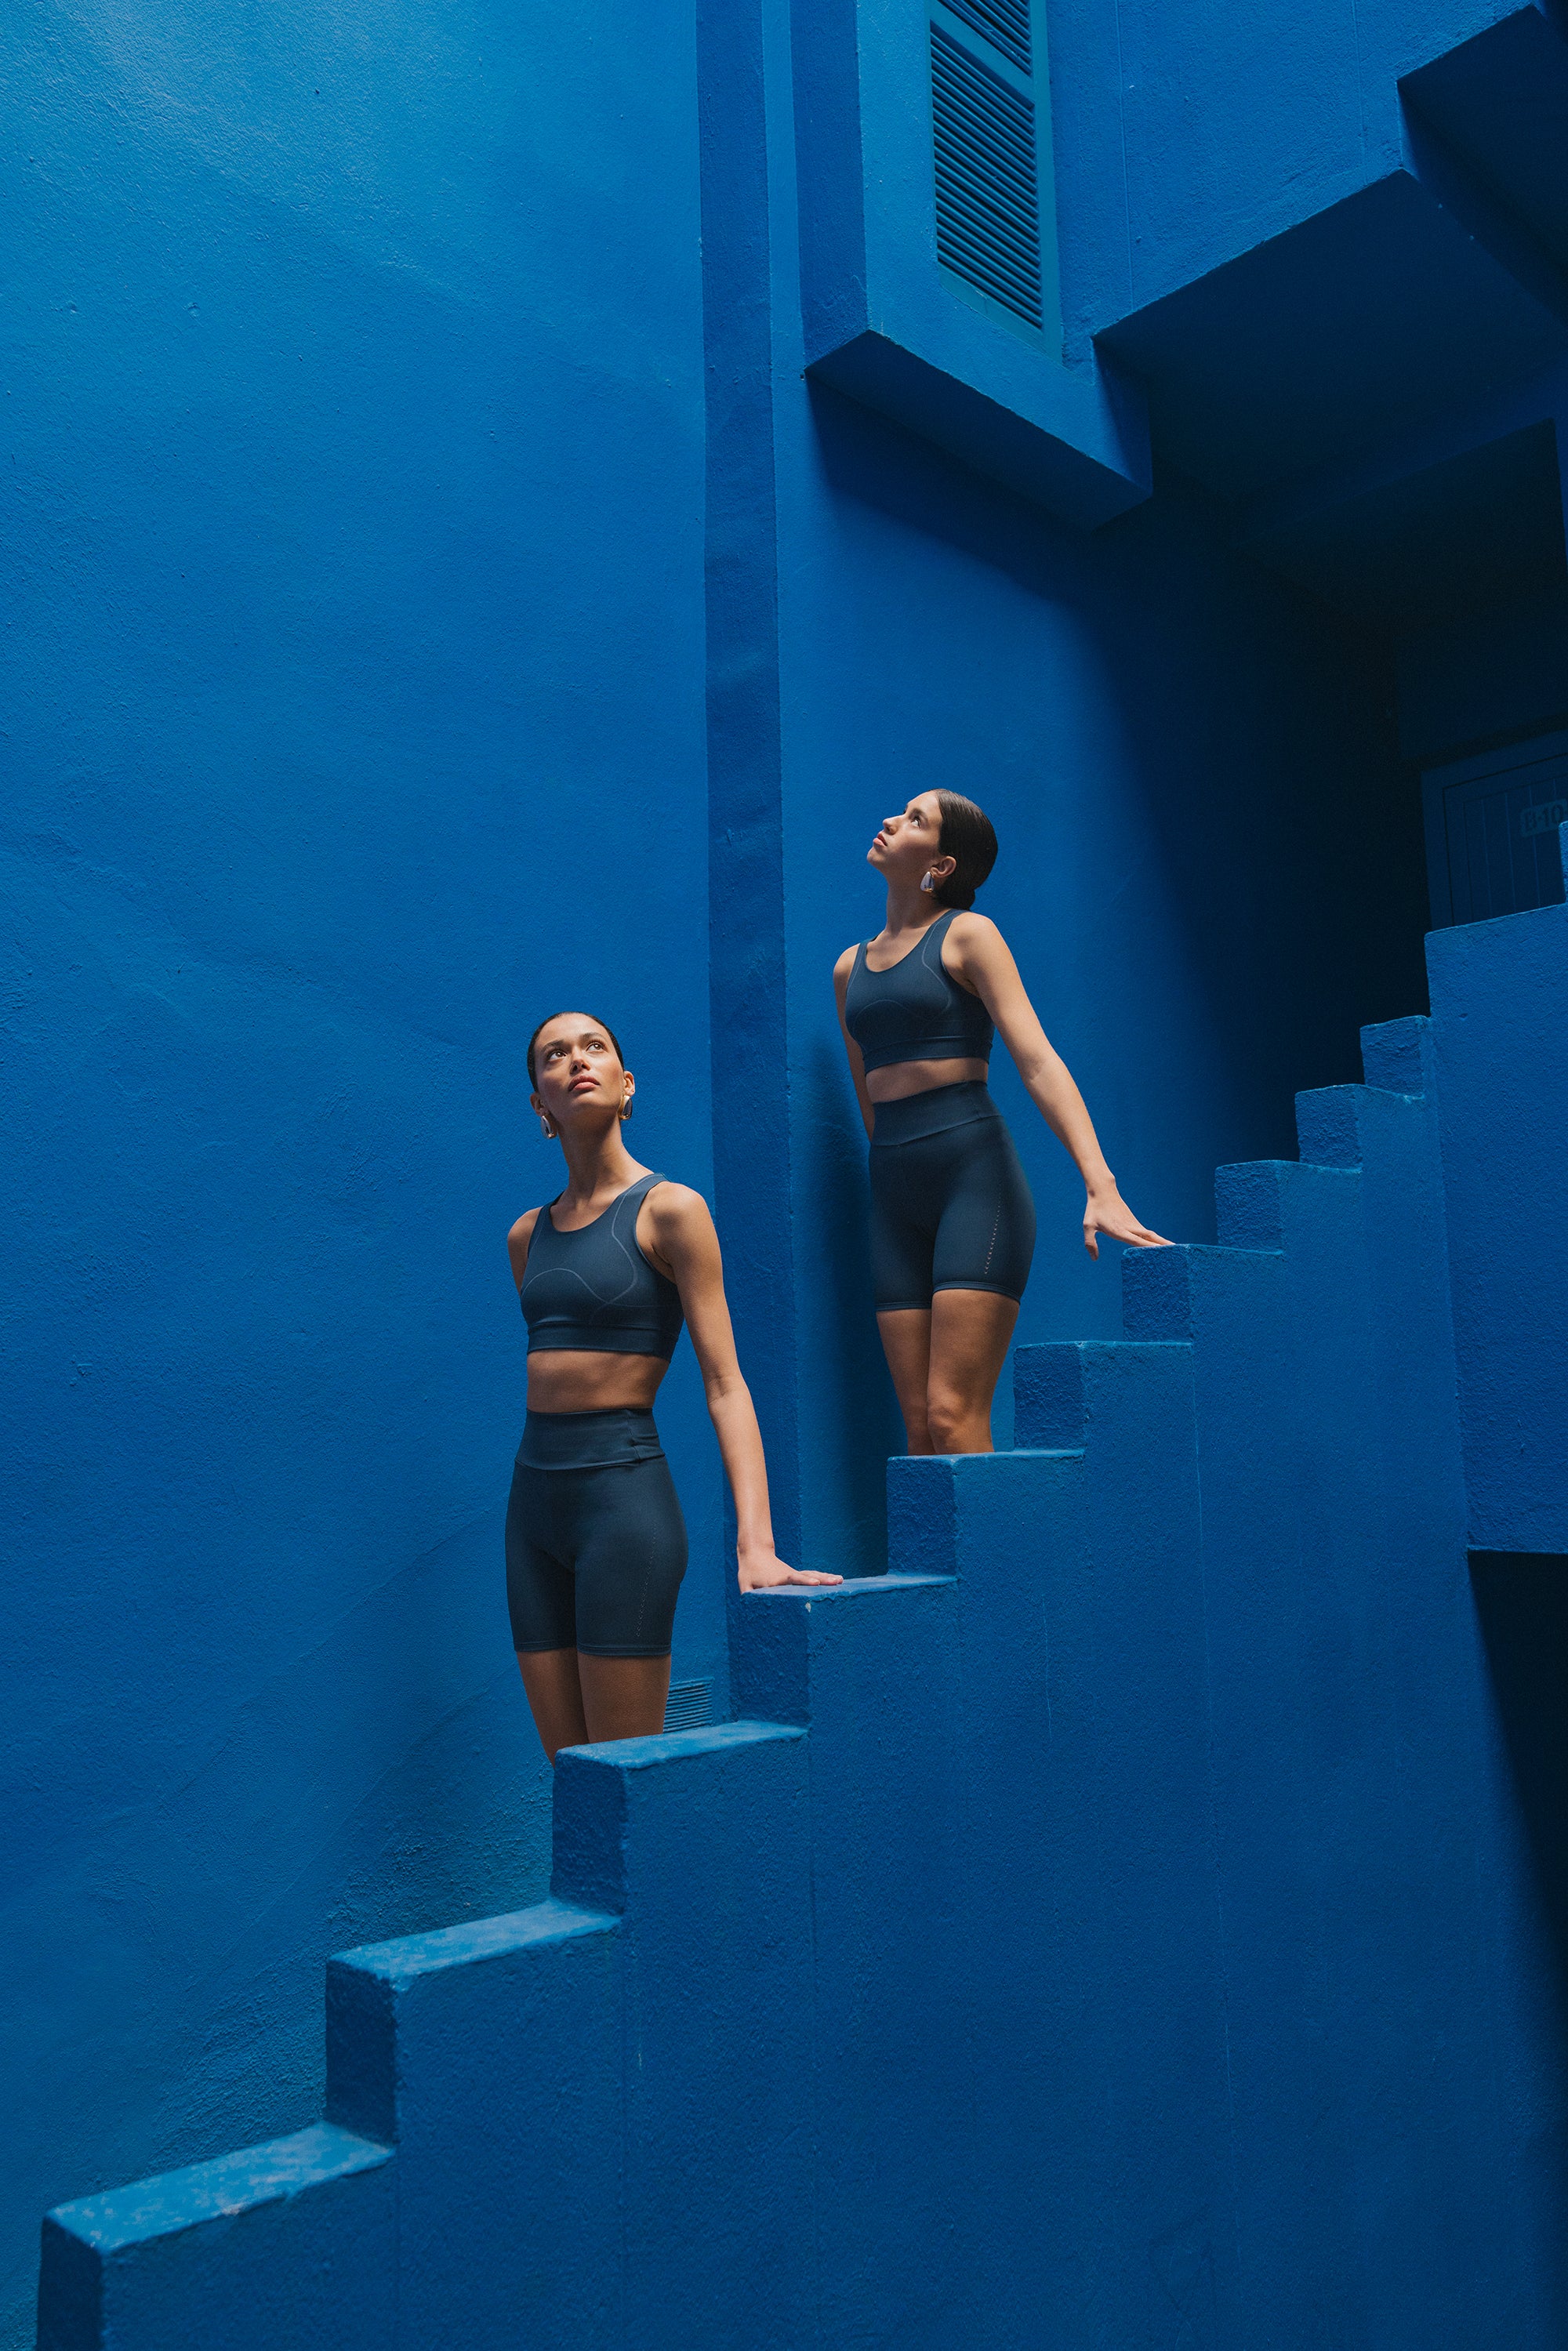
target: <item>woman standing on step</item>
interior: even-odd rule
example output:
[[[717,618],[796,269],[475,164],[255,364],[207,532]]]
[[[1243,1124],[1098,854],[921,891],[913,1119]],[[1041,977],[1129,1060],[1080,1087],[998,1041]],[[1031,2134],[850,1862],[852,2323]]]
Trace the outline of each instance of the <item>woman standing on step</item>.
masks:
[[[506,1537],[508,1599],[515,1647],[536,1726],[551,1763],[560,1746],[658,1733],[664,1725],[674,1614],[688,1553],[685,1524],[651,1408],[683,1327],[689,1325],[737,1512],[740,1589],[839,1583],[841,1577],[790,1570],[774,1553],[764,1455],[750,1395],[739,1373],[713,1221],[700,1195],[638,1165],[622,1140],[636,1089],[612,1031],[590,1015],[568,1011],[541,1022],[527,1048],[532,1108],[565,1157],[569,1183],[550,1205],[526,1213],[511,1229],[507,1246],[528,1333],[528,1412],[510,1494]]]
[[[991,1451],[990,1406],[1029,1273],[1036,1233],[1032,1198],[1013,1142],[986,1085],[992,1039],[998,1029],[1036,1104],[1085,1179],[1084,1248],[1096,1258],[1101,1233],[1137,1247],[1166,1246],[1123,1202],[1077,1086],[1046,1038],[1002,935],[987,917],[967,911],[996,861],[996,833],[982,810],[959,795],[933,789],[883,822],[867,855],[887,883],[886,925],[876,938],[843,952],[833,971],[840,1019],[870,1146],[873,1267],[879,1328],[913,1454]]]

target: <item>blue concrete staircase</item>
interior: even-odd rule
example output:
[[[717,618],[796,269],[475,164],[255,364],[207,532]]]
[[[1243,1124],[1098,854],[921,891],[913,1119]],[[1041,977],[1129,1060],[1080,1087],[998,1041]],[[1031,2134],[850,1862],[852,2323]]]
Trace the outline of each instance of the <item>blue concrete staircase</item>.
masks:
[[[1431,941],[1433,1015],[1364,1031],[1365,1083],[1299,1098],[1300,1160],[1220,1170],[1218,1244],[1124,1259],[1124,1341],[1019,1350],[1015,1452],[890,1463],[890,1574],[834,1590],[753,1595],[739,1609],[734,1723],[563,1755],[556,1777],[552,1896],[528,1911],[344,1954],[328,1968],[328,2117],[296,2137],[59,2209],[45,2224],[39,2342],[46,2349],[471,2351],[1548,2351],[1568,2322],[1564,1947],[1528,1774],[1563,1771],[1568,1742],[1509,1714],[1520,1667],[1562,1643],[1568,1563],[1518,1560],[1517,1605],[1488,1617],[1470,1554],[1567,1552],[1568,908],[1551,907]]]

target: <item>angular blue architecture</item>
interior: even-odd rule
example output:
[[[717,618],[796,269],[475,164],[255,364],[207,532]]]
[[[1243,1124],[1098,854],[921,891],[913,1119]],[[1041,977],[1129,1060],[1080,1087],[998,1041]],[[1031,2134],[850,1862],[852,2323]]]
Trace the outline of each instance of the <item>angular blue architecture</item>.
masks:
[[[1511,1351],[1471,1343],[1467,1263],[1444,1229],[1478,1145],[1461,1075],[1469,1035],[1554,972],[1554,1018],[1568,1015],[1568,908],[1501,921],[1444,988],[1443,1012],[1365,1031],[1367,1082],[1300,1096],[1301,1158],[1220,1170],[1219,1241],[1125,1260],[1124,1338],[1019,1351],[1016,1450],[891,1464],[890,1573],[824,1591],[753,1594],[738,1606],[735,1722],[564,1754],[557,1770],[552,1894],[532,1909],[342,1954],[327,1971],[327,2120],[289,2139],[61,2208],[46,2223],[41,2346],[324,2343],[389,2351],[431,2345],[1551,2345],[1565,2320],[1561,1785],[1568,1598],[1562,1563],[1480,1552],[1476,1515],[1536,1490],[1538,1465],[1487,1459],[1472,1401],[1532,1374],[1541,1329],[1522,1314]],[[1494,1029],[1488,1147],[1527,1152],[1531,1114]]]
[[[8,1061],[15,1116],[8,1428],[6,2079],[0,2347],[562,2346],[1122,2351],[1550,2351],[1568,2325],[1568,1470],[1567,585],[1559,441],[1568,405],[1568,22],[1555,0],[715,0],[617,10],[27,0],[5,22]],[[572,1000],[615,1021],[638,1074],[640,1154],[711,1192],[787,1555],[847,1574],[834,1592],[737,1597],[713,1445],[688,1350],[659,1408],[695,1539],[674,1661],[683,1731],[541,1764],[508,1648],[498,1540],[524,1368],[502,1238],[555,1178],[526,1117],[526,1035]],[[879,919],[863,848],[884,810],[945,783],[986,803],[1003,846],[986,899],[1087,1096],[1125,1194],[1179,1249],[1088,1265],[1070,1166],[1000,1067],[1042,1232],[993,1457],[901,1460],[866,1280],[863,1147],[827,986],[833,956]]]

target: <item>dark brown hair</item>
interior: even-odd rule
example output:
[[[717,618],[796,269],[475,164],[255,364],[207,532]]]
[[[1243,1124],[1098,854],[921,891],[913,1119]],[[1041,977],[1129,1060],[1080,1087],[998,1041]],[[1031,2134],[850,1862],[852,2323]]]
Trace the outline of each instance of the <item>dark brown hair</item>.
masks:
[[[549,1016],[538,1023],[529,1039],[527,1050],[527,1063],[530,1084],[537,1087],[537,1073],[535,1064],[535,1051],[537,1041],[544,1028],[556,1019],[567,1017],[566,1013],[559,1012]],[[595,1016],[585,1016],[607,1034],[623,1070],[625,1065],[623,1052],[614,1032],[608,1024]]]
[[[991,872],[998,851],[996,832],[985,812],[970,799],[941,789],[936,794],[940,814],[942,854],[953,856],[956,867],[953,874],[934,883],[933,895],[944,906],[966,911],[972,907],[977,892]]]

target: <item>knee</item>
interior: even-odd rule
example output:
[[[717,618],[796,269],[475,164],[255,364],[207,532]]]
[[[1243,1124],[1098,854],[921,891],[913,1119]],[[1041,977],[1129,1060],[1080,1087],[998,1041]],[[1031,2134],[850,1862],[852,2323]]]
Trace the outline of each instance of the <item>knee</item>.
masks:
[[[926,1409],[926,1427],[932,1450],[936,1454],[964,1449],[962,1440],[970,1416],[963,1401],[955,1395],[935,1394],[928,1396]]]

